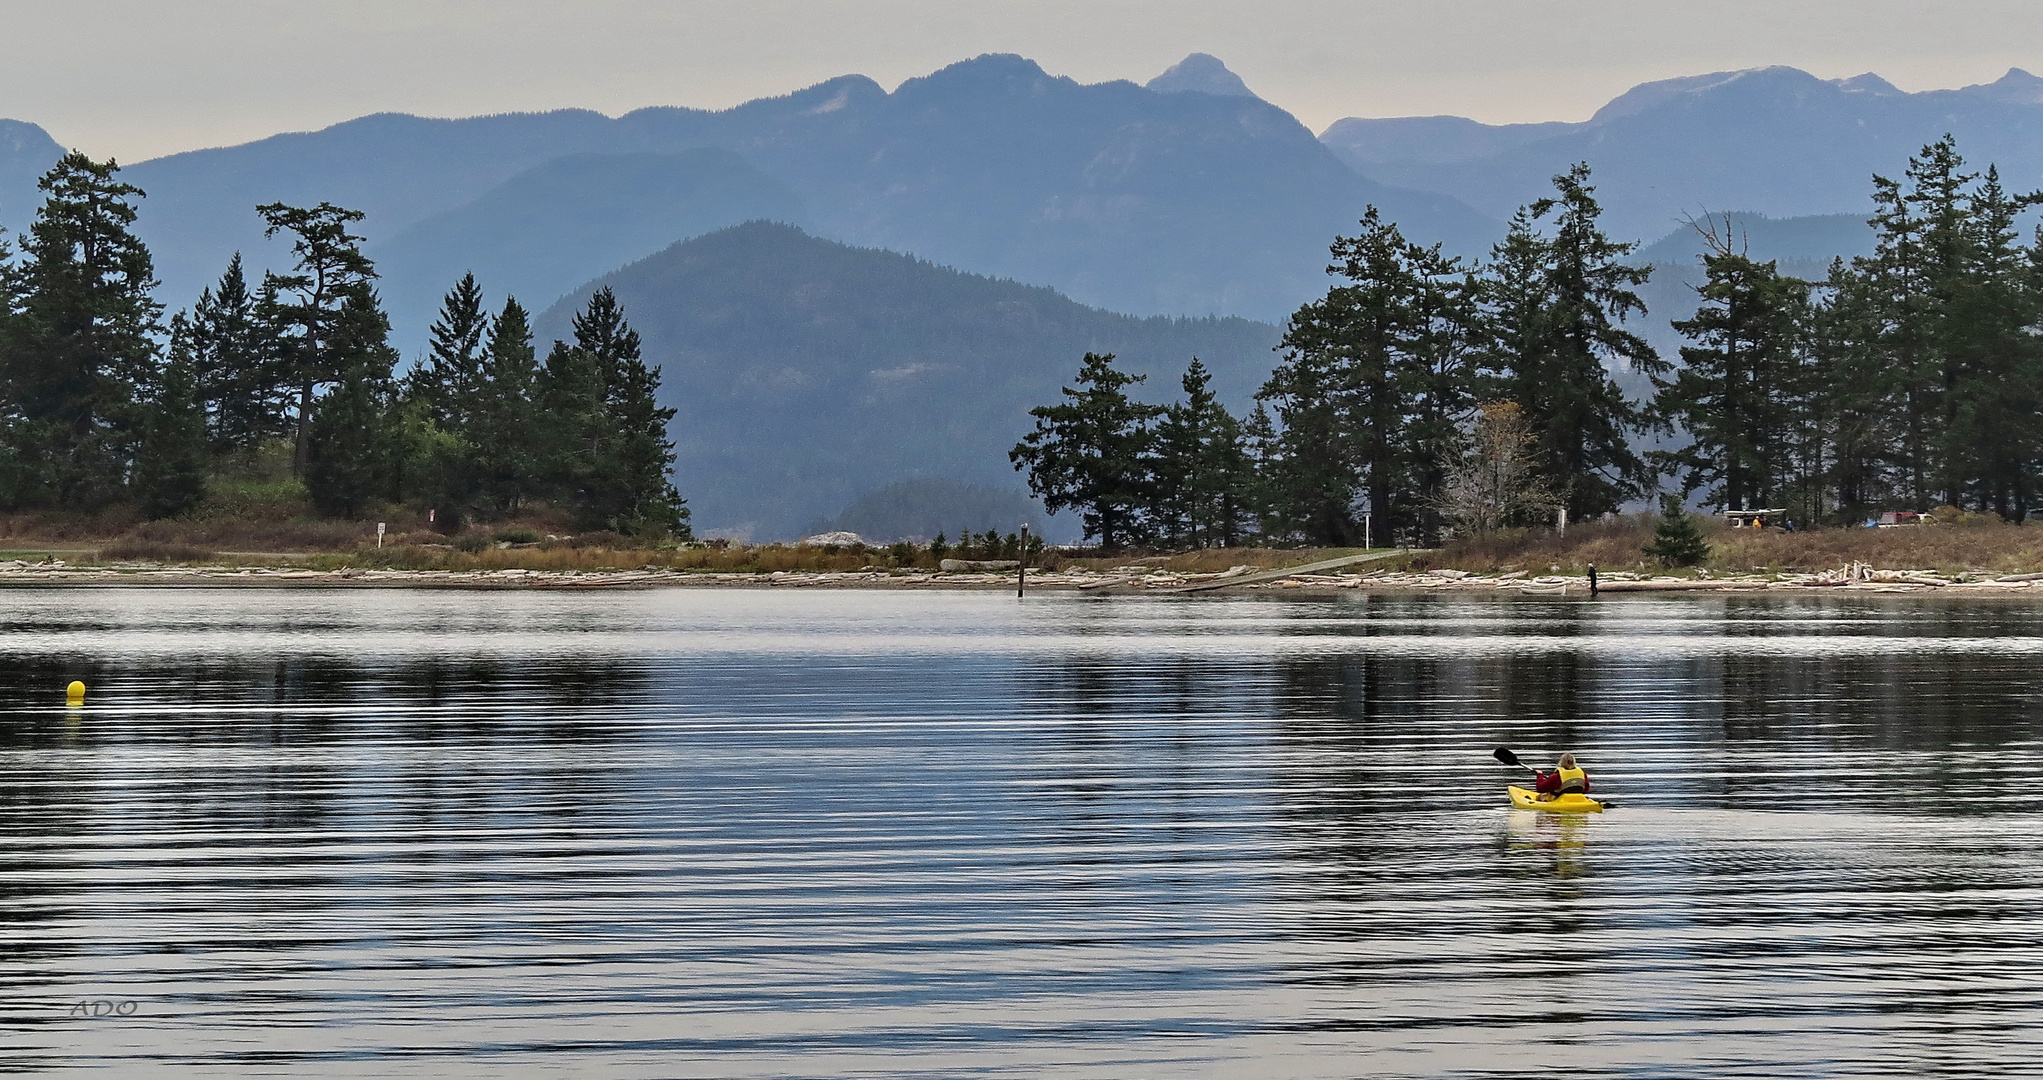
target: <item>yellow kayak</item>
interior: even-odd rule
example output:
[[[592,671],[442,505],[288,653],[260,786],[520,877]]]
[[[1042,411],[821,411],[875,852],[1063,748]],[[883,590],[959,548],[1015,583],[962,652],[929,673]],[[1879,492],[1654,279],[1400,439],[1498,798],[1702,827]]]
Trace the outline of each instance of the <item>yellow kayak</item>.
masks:
[[[1605,804],[1581,794],[1572,793],[1555,796],[1541,795],[1532,790],[1508,785],[1507,790],[1512,804],[1515,808],[1558,813],[1585,813],[1600,812],[1605,809]]]

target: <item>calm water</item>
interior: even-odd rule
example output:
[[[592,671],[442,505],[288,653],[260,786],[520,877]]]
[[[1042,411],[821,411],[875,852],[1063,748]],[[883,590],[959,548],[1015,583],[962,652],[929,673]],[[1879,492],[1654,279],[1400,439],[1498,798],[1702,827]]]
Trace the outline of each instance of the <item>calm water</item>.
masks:
[[[1050,1077],[1747,1076],[1981,1075],[2043,1065],[2043,853],[2043,603],[1837,599],[1154,599],[857,592],[674,591],[605,595],[168,590],[0,590],[0,1071],[92,1070],[130,1076]],[[1504,810],[1498,744],[1534,756],[1575,749],[1618,810],[1571,822]],[[59,687],[78,676],[94,688],[84,709],[66,710]]]

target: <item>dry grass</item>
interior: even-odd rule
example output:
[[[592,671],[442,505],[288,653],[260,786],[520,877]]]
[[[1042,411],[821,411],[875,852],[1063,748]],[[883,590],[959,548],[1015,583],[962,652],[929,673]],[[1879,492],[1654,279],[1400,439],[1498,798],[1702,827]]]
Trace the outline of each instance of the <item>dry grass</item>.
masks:
[[[2043,571],[2043,528],[2013,525],[1992,517],[1964,516],[1955,523],[1891,529],[1829,528],[1794,532],[1735,530],[1714,519],[1700,522],[1712,551],[1703,568],[1714,571],[1816,571],[1862,562],[1879,569],[1931,569],[1946,573],[1975,572],[2006,573]],[[1657,515],[1641,513],[1571,527],[1565,535],[1546,530],[1508,530],[1452,542],[1439,553],[1417,561],[1423,567],[1449,567],[1472,571],[1582,572],[1589,564],[1604,570],[1665,571],[1639,550],[1651,539]]]
[[[1640,548],[1652,538],[1657,514],[1622,515],[1573,526],[1564,534],[1545,529],[1505,529],[1449,542],[1435,555],[1418,557],[1413,564],[1421,568],[1455,568],[1474,572],[1525,571],[1532,573],[1562,572],[1579,573],[1589,564],[1608,570],[1646,568],[1648,563]]]
[[[193,564],[213,561],[217,556],[213,550],[181,543],[170,543],[138,538],[122,539],[100,549],[90,561],[143,561],[167,564]]]
[[[1049,570],[1074,569],[1101,571],[1133,566],[1151,567],[1186,573],[1216,573],[1243,565],[1266,569],[1299,565],[1363,553],[1360,548],[1296,548],[1233,547],[1146,556],[1134,553],[1112,556],[1047,553],[1033,563]]]
[[[307,516],[277,519],[213,517],[144,522],[133,527],[126,535],[159,543],[197,545],[225,551],[273,553],[330,551],[351,549],[367,538],[373,540],[375,523],[318,519]]]

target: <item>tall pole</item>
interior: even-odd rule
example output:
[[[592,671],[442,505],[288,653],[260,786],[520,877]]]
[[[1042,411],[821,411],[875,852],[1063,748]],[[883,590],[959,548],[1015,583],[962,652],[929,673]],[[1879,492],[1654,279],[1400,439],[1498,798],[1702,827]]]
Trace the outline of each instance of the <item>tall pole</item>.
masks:
[[[1026,522],[1020,526],[1020,547],[1018,555],[1017,599],[1025,597],[1026,579],[1026,572],[1029,550],[1029,528]]]

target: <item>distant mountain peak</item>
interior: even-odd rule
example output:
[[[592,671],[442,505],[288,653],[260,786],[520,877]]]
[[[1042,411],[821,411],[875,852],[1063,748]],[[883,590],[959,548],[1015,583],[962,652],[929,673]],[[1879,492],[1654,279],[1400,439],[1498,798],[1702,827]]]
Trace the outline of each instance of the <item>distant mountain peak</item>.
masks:
[[[2023,104],[2043,104],[2043,79],[2021,68],[2010,68],[2007,73],[1993,83],[1972,85],[1962,88],[1961,92],[2000,101]]]
[[[989,53],[948,65],[928,75],[907,80],[897,87],[895,94],[932,91],[944,94],[1002,92],[1034,92],[1049,84],[1077,85],[1073,80],[1049,74],[1031,59],[1011,53]]]
[[[1701,94],[1736,84],[1756,84],[1763,87],[1805,86],[1824,82],[1797,68],[1777,65],[1773,66],[1710,73],[1644,83],[1613,99],[1592,116],[1590,123],[1596,124],[1642,113],[1684,96]]]
[[[1220,60],[1212,55],[1194,52],[1145,84],[1148,90],[1165,93],[1196,92],[1219,96],[1256,97],[1243,80]]]
[[[1835,80],[1834,84],[1840,89],[1849,92],[1863,92],[1884,95],[1900,95],[1905,93],[1886,79],[1872,72],[1867,72],[1850,78]]]
[[[9,155],[34,154],[62,156],[63,148],[38,125],[31,122],[9,119],[0,119],[0,153]]]

